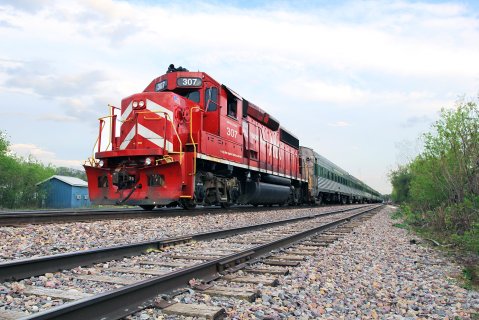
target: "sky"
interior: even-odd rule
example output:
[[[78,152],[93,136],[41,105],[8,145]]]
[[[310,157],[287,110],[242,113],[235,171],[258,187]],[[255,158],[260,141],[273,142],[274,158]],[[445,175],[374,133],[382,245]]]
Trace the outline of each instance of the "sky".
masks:
[[[310,147],[381,193],[391,193],[388,172],[416,155],[421,149],[420,135],[430,130],[441,108],[454,107],[458,100],[478,97],[479,90],[479,5],[477,1],[162,1],[116,1],[106,0],[52,1],[3,0],[0,5],[0,130],[7,132],[12,151],[21,156],[31,155],[44,163],[79,168],[90,155],[98,133],[98,118],[108,113],[107,104],[119,106],[122,98],[143,91],[152,79],[164,74],[170,63],[205,72],[271,114],[300,139],[301,144]]]

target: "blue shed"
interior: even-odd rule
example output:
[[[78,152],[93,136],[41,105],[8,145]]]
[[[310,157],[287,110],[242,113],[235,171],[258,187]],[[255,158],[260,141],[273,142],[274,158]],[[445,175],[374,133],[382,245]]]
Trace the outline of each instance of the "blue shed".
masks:
[[[43,192],[42,207],[51,208],[73,208],[88,207],[91,205],[88,194],[87,182],[78,178],[66,176],[55,175],[47,179],[36,184]]]

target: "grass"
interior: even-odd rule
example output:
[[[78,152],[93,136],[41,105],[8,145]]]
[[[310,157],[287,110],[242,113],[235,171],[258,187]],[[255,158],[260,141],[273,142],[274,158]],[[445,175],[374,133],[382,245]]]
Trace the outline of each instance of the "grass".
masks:
[[[463,267],[462,274],[462,281],[463,287],[469,290],[478,290],[479,288],[479,267],[477,263],[475,264],[467,265]]]
[[[405,223],[397,223],[393,224],[393,226],[399,228],[409,230],[409,225],[408,225]]]

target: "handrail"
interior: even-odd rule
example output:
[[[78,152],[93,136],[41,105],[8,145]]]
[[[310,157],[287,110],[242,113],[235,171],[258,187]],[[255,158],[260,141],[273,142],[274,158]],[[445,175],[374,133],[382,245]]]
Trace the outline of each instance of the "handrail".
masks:
[[[180,155],[180,164],[182,164],[183,158],[182,143],[178,133],[174,125],[173,120],[174,119],[170,119],[170,117],[168,113],[162,110],[148,110],[146,111],[142,111],[135,113],[138,114],[154,113],[158,114],[162,113],[165,117],[164,118],[169,121],[171,125],[179,143],[180,147],[180,151],[178,152],[174,151],[174,150],[168,153],[179,153]],[[144,119],[149,120],[157,120],[157,118],[148,118],[144,117]],[[164,142],[164,147],[167,147],[166,146],[166,135],[165,133]]]
[[[103,129],[105,125],[105,121],[102,119],[107,118],[110,116],[106,116],[98,119],[100,121],[100,125],[99,134],[94,145],[92,149],[92,155],[90,159],[90,163],[92,166],[95,162],[95,148],[97,145],[98,143],[98,149],[100,149],[100,146],[99,141],[101,144],[101,136]],[[98,151],[99,153],[99,150]]]
[[[97,152],[101,152],[101,139],[106,123],[105,119],[110,119],[110,124],[109,141],[106,147],[107,150],[111,144],[113,149],[113,137],[115,137],[115,133],[114,130],[116,126],[113,122],[118,117],[114,113],[113,109],[121,110],[121,109],[112,105],[108,104],[108,107],[110,107],[110,113],[109,115],[98,118],[100,122],[99,134],[93,146],[92,151],[92,156],[88,160],[88,161],[92,167],[96,163],[95,153],[95,149],[98,148]],[[154,113],[158,114],[163,113],[165,121],[169,122],[177,139],[179,143],[179,151],[172,151],[168,153],[179,153],[180,157],[180,164],[182,164],[184,159],[183,148],[181,139],[174,125],[173,121],[168,113],[162,110],[146,110],[144,111],[136,112],[135,114],[136,116],[131,118],[128,120],[117,120],[123,123],[129,121],[133,121],[134,117],[136,127],[137,127],[138,121],[138,114]],[[164,141],[164,145],[163,149],[166,150],[166,135],[165,133]],[[151,120],[157,120],[157,118],[148,118],[144,117],[144,119]]]
[[[116,127],[117,115],[114,114],[114,109],[121,110],[121,109],[112,105],[108,104],[108,106],[110,109],[110,130],[109,143],[106,148],[107,150],[111,143],[112,147],[112,151],[114,147],[114,143],[113,143],[116,133]]]
[[[114,109],[110,108],[110,116],[109,114],[110,122],[110,127],[109,136],[109,140],[108,144],[105,149],[106,150],[108,149],[111,143],[112,138],[113,124],[113,110]]]
[[[99,134],[93,146],[92,151],[92,155],[88,160],[92,167],[95,163],[96,159],[95,158],[95,149],[98,145],[98,152],[100,152],[101,148],[101,138],[103,130],[106,124],[105,120],[104,119],[110,118],[110,125],[109,142],[106,148],[107,150],[111,143],[112,145],[113,138],[115,133],[113,131],[116,126],[113,122],[113,118],[116,118],[116,114],[115,116],[113,110],[114,109],[120,110],[121,109],[112,105],[108,104],[110,114],[107,116],[101,117],[97,119],[101,122],[100,123]]]
[[[192,132],[193,126],[192,121],[193,123],[193,110],[198,110],[202,111],[202,109],[198,106],[196,106],[190,109],[190,138],[192,142],[194,151],[193,157],[194,155],[193,171],[192,175],[196,175],[196,159],[197,153],[195,141],[194,141]]]

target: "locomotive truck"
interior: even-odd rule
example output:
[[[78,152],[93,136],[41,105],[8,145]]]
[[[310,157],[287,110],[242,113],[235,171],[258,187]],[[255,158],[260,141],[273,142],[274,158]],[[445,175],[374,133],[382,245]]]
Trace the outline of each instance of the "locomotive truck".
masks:
[[[380,194],[309,148],[300,146],[299,139],[270,114],[204,72],[191,72],[184,68],[170,65],[166,73],[150,82],[143,92],[131,95],[121,100],[121,109],[110,105],[110,115],[100,118],[99,133],[94,154],[84,165],[88,179],[89,195],[93,204],[124,205],[137,205],[146,210],[151,210],[157,206],[179,205],[186,209],[194,208],[197,204],[229,206],[233,204],[274,205],[331,202],[345,203],[362,202],[379,202]],[[108,145],[104,147],[106,134],[108,130]]]

